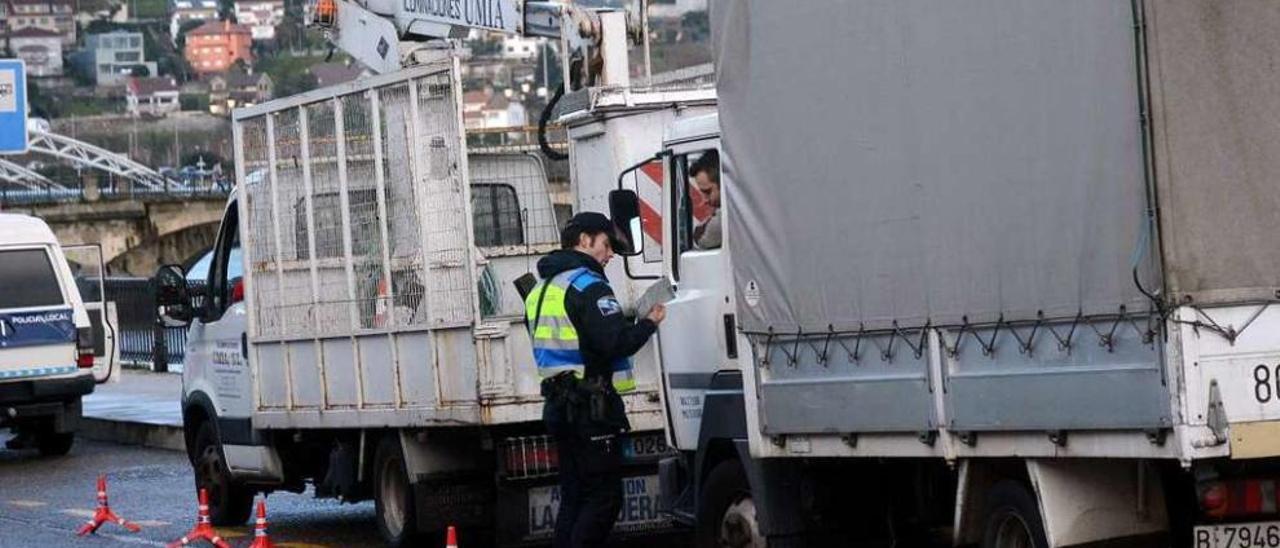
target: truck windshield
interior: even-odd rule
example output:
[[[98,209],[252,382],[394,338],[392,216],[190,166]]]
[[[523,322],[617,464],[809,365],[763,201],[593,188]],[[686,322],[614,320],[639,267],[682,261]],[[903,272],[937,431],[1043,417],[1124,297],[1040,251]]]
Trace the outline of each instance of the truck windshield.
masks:
[[[21,249],[19,250],[0,250],[0,309],[23,308],[62,305],[64,301],[57,276],[47,253],[44,249]]]

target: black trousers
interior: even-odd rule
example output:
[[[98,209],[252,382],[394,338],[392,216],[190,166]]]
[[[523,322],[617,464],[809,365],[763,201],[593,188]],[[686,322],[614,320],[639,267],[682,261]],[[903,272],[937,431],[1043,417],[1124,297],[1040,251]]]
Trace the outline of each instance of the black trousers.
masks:
[[[588,426],[572,426],[555,432],[559,457],[560,502],[555,529],[554,548],[579,548],[603,546],[607,540],[623,502],[620,446],[616,435]]]

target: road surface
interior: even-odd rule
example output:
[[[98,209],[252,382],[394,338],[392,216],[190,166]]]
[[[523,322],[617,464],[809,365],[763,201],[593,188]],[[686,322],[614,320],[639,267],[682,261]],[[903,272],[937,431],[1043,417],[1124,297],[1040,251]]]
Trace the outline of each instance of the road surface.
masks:
[[[195,521],[196,503],[191,470],[183,453],[107,443],[78,440],[68,457],[43,458],[33,451],[9,451],[1,448],[10,435],[0,429],[0,548],[48,548],[66,546],[162,546],[184,534]],[[292,493],[274,493],[268,499],[270,533],[275,545],[282,548],[347,547],[353,548],[382,546],[375,524],[373,503],[345,504]],[[92,514],[95,504],[96,477],[101,473],[107,474],[110,505],[118,514],[143,526],[141,533],[130,533],[115,525],[105,525],[99,534],[84,538],[75,537],[75,532]],[[252,526],[218,529],[235,546],[247,546],[252,539]],[[460,547],[469,548],[480,543],[468,543],[466,530],[460,532]],[[662,540],[666,546],[685,545],[687,541]],[[423,546],[437,546],[433,541]]]

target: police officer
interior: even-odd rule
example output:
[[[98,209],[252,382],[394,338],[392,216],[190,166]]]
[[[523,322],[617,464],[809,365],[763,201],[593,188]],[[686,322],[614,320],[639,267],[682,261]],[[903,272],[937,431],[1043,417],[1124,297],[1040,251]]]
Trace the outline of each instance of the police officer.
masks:
[[[545,398],[544,421],[559,448],[560,503],[555,530],[556,548],[600,546],[606,541],[622,503],[621,458],[617,435],[630,429],[620,394],[634,390],[635,382],[630,357],[644,345],[665,317],[665,308],[659,305],[645,318],[633,323],[625,317],[604,273],[604,267],[624,242],[609,219],[600,213],[586,212],[575,215],[561,232],[561,249],[541,259],[537,265],[541,280],[526,297],[526,313],[533,340],[534,352]]]

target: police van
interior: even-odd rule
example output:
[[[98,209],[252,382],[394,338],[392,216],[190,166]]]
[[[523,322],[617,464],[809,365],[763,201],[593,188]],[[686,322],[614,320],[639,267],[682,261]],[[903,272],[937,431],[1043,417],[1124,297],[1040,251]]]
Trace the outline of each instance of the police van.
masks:
[[[10,449],[36,448],[44,455],[64,455],[70,450],[81,411],[81,397],[93,391],[95,384],[93,369],[95,361],[93,326],[63,250],[47,223],[33,217],[15,214],[0,214],[0,428],[9,428],[16,435],[6,443]]]

